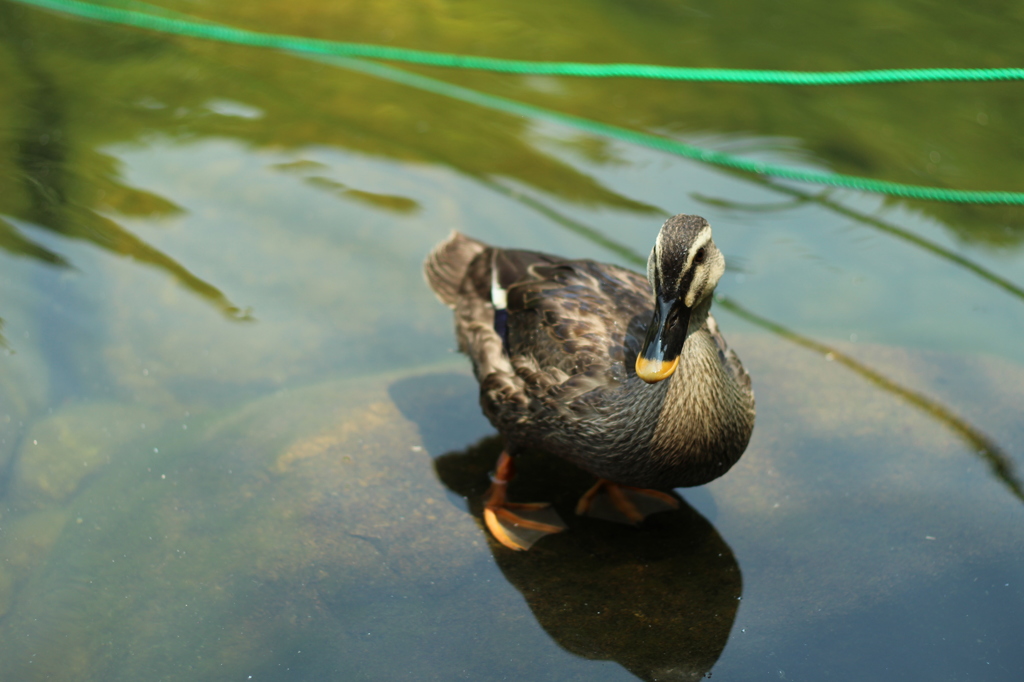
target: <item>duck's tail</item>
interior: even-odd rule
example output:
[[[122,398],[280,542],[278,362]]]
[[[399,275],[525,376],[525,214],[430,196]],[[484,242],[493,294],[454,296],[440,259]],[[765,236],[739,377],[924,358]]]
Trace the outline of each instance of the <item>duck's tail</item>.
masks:
[[[484,243],[475,240],[453,230],[447,239],[436,246],[427,257],[424,263],[424,272],[427,282],[441,301],[450,307],[454,308],[462,281],[472,260],[487,247]]]

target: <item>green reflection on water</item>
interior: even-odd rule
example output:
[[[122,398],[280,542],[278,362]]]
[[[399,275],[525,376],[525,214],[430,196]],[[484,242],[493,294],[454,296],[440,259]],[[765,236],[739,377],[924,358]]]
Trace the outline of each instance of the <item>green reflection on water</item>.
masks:
[[[454,107],[475,134],[447,135],[453,106],[440,112],[434,97],[355,78],[325,89],[324,73],[312,68],[281,69],[291,58],[70,21],[48,21],[41,37],[48,47],[42,62],[24,39],[39,23],[41,13],[5,4],[11,90],[19,86],[29,93],[30,126],[14,124],[22,169],[7,178],[25,177],[30,206],[4,212],[59,229],[102,233],[116,229],[89,210],[63,219],[54,215],[73,193],[75,207],[108,209],[126,214],[169,215],[177,209],[172,202],[121,186],[110,168],[75,178],[59,172],[69,144],[76,148],[75,172],[90,155],[97,171],[105,162],[96,144],[135,139],[159,130],[178,135],[229,135],[260,144],[337,144],[401,158],[424,153],[477,176],[506,174],[572,200],[640,207],[576,176],[573,170],[521,146],[517,133],[493,139],[470,109]],[[614,123],[623,118],[649,130],[751,132],[769,136],[800,136],[807,151],[843,172],[860,172],[909,183],[931,177],[944,186],[965,178],[969,187],[992,188],[1013,177],[1023,142],[1010,123],[1020,111],[1013,84],[970,84],[853,88],[830,92],[708,85],[601,84],[456,74],[461,83],[484,84],[527,101],[556,102],[561,109]],[[583,59],[709,65],[713,53],[722,67],[767,61],[775,68],[805,66],[806,47],[820,44],[817,30],[785,30],[802,13],[797,7],[749,8],[736,13],[728,41],[717,32],[724,24],[709,19],[722,10],[609,8],[602,14],[564,8],[554,14],[528,4],[514,17],[480,2],[455,14],[409,15],[395,22],[393,12],[366,13],[344,4],[322,9],[325,25],[345,27],[347,39],[423,46],[423,27],[433,22],[432,39],[464,51],[514,55],[517,51]],[[873,26],[877,39],[907,31],[923,40],[887,40],[884,49],[854,50],[859,67],[924,66],[951,62],[993,66],[1018,62],[1022,50],[998,12],[975,13],[948,3],[923,14],[901,13],[899,22],[881,8],[839,8],[803,13],[804,26],[833,25],[834,48],[855,38],[858,27]],[[1019,244],[1019,210],[925,205],[921,209],[945,217],[965,238]],[[536,34],[524,45],[520,31],[531,22],[576,16],[588,17],[576,32]],[[210,18],[251,26],[275,6],[265,2],[249,10],[203,7]],[[262,113],[247,123],[205,111],[207,101],[226,96]],[[5,239],[5,247],[47,254],[20,235]],[[828,68],[849,68],[835,48],[825,52]],[[289,28],[293,13],[275,12],[275,29]],[[506,117],[487,115],[510,131],[523,128]],[[596,38],[614,32],[619,55]],[[788,39],[765,52],[768,37],[784,33]],[[729,51],[700,49],[717,39],[730,47]],[[76,128],[76,121],[88,121],[88,143]],[[960,36],[985,32],[986,42],[963,40]],[[104,97],[80,96],[102,83]],[[339,134],[346,123],[367,135]],[[75,101],[74,114],[63,112],[60,102]],[[336,106],[345,100],[369,103],[356,108]],[[140,104],[148,109],[144,116],[126,115]],[[472,39],[477,32],[488,35],[486,46]],[[144,246],[129,244],[118,248],[145,252]],[[169,3],[170,9],[191,9],[187,4]],[[260,71],[260,82],[243,75]],[[234,55],[244,55],[246,67],[241,67]],[[299,114],[304,125],[288,125]],[[938,113],[928,101],[944,103]],[[157,71],[158,79],[141,77]]]
[[[0,211],[69,238],[86,240],[100,247],[162,269],[229,316],[243,319],[248,316],[230,303],[218,289],[192,274],[186,268],[144,242],[101,213],[103,209],[128,216],[169,217],[181,212],[180,208],[162,197],[123,186],[116,179],[115,164],[111,158],[90,145],[79,147],[74,123],[67,112],[79,98],[64,89],[44,63],[49,54],[41,54],[33,45],[31,29],[27,27],[15,7],[5,3],[0,8],[5,42],[21,77],[9,94],[20,101],[19,113],[24,117],[7,130],[15,136],[5,146],[14,147],[13,167],[7,175],[8,182],[0,190],[5,198],[0,205]],[[34,257],[54,265],[69,266],[66,259],[27,238],[6,221],[0,224],[0,247],[13,253]],[[89,74],[64,74],[87,79]]]

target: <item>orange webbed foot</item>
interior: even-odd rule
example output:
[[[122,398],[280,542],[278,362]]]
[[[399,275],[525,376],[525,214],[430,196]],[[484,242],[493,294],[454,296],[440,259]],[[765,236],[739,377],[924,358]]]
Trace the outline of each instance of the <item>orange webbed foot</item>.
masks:
[[[517,551],[527,550],[536,542],[544,536],[560,532],[566,528],[565,524],[548,503],[514,503],[508,501],[506,492],[508,483],[514,475],[514,466],[512,458],[505,452],[501,452],[491,486],[485,496],[484,516],[485,524],[495,538],[504,546]]]
[[[576,510],[577,514],[630,525],[636,525],[652,514],[680,509],[679,501],[671,495],[662,491],[621,485],[606,479],[599,479],[579,500]]]

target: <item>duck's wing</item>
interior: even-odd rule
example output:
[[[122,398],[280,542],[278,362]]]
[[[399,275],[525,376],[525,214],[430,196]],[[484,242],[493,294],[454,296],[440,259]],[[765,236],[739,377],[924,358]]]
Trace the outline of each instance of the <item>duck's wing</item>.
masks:
[[[574,398],[600,387],[618,384],[634,371],[633,365],[653,309],[653,297],[646,279],[625,269],[586,260],[569,260],[537,252],[457,245],[461,237],[447,249],[463,258],[468,251],[476,251],[469,263],[452,268],[442,264],[451,261],[438,246],[438,255],[428,267],[428,277],[437,292],[438,273],[462,270],[457,295],[441,296],[454,302],[459,348],[471,358],[480,383],[485,413],[501,421],[502,405],[515,404],[532,409],[565,409]]]
[[[485,246],[463,267],[457,294],[454,298],[456,319],[456,331],[460,349],[472,359],[478,379],[482,381],[490,375],[514,375],[509,352],[507,293],[510,288],[530,278],[530,267],[550,265],[559,259],[552,256],[530,251],[506,250]]]
[[[507,352],[519,374],[538,373],[537,381],[565,384],[566,400],[587,390],[624,381],[634,370],[633,365],[653,309],[653,297],[646,279],[623,268],[587,260],[558,260],[548,257],[531,260],[522,252],[502,252],[495,260],[499,283],[506,286],[508,339]]]

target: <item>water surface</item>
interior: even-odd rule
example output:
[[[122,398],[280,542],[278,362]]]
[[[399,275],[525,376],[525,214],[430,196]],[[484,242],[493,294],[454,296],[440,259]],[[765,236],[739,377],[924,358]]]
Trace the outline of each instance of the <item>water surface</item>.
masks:
[[[452,99],[300,56],[180,38],[78,20],[0,0],[0,488],[0,671],[4,679],[526,680],[831,679],[1020,679],[1024,612],[1024,211],[916,202],[755,178]],[[637,530],[571,515],[588,477],[537,452],[526,457],[512,494],[555,501],[571,529],[519,555],[495,545],[479,523],[480,497],[501,444],[480,413],[466,359],[454,355],[450,313],[425,289],[419,266],[427,250],[454,228],[490,242],[641,267],[662,220],[677,211],[705,215],[729,263],[715,315],[754,378],[759,417],[749,452],[726,477],[682,494],[688,505]],[[644,2],[299,3],[264,0],[251,3],[165,2],[162,7],[253,30],[508,58],[815,70],[905,67],[1003,67],[1024,64],[1024,15],[1015,7],[912,3],[789,4]],[[1018,82],[804,88],[519,77],[402,67],[490,94],[773,162],[930,186],[1022,191],[1024,95]]]

